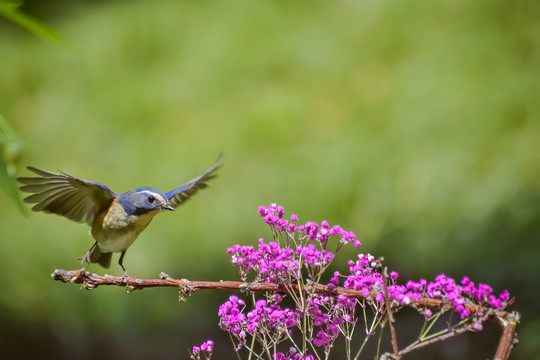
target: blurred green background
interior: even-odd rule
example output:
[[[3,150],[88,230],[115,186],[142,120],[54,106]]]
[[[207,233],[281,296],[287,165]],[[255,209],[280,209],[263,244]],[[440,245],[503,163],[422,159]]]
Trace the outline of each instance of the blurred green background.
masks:
[[[194,177],[211,164],[222,150],[226,163],[211,186],[174,212],[160,215],[129,250],[123,263],[132,276],[157,277],[160,271],[193,280],[237,280],[225,249],[235,243],[252,244],[270,233],[257,217],[257,206],[277,202],[304,221],[325,219],[355,232],[363,242],[361,250],[380,256],[405,279],[431,278],[442,272],[460,279],[464,275],[492,285],[498,294],[505,288],[518,298],[513,308],[523,315],[513,359],[539,358],[540,316],[538,311],[540,258],[540,3],[536,1],[294,1],[129,1],[27,2],[22,9],[47,23],[63,40],[58,44],[40,39],[4,20],[0,21],[0,111],[19,139],[2,156],[18,155],[17,175],[28,175],[27,164],[104,183],[118,193],[145,185],[167,191]],[[128,294],[120,288],[100,288],[89,292],[50,280],[54,268],[78,269],[77,259],[93,244],[86,227],[56,216],[19,210],[8,194],[0,194],[0,358],[111,359],[188,358],[187,349],[212,337],[216,342],[216,359],[233,356],[229,340],[218,328],[217,308],[230,294],[217,291],[195,293],[186,303],[179,303],[175,289],[149,289]],[[493,356],[500,332],[495,324],[485,332],[460,337],[446,344],[432,346],[413,358],[484,358]],[[346,271],[346,260],[356,255],[351,247],[335,258],[336,269]],[[110,274],[121,275],[115,256]],[[89,270],[104,273],[95,264]]]

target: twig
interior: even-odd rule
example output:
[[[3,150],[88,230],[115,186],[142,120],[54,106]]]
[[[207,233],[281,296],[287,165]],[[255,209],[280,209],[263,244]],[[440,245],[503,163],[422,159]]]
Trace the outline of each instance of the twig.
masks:
[[[390,301],[388,291],[388,276],[387,267],[384,267],[383,274],[383,286],[385,302],[386,310],[387,311],[391,335],[391,341],[394,355],[396,358],[399,354],[399,349],[397,341],[397,337],[393,323],[394,321],[392,310],[390,306]]]
[[[503,328],[503,332],[501,336],[497,350],[495,355],[494,360],[506,360],[509,358],[510,352],[513,346],[518,342],[516,333],[515,329],[516,325],[519,320],[519,313],[507,313],[506,317],[499,317],[499,320]]]
[[[461,326],[439,336],[432,338],[428,340],[422,341],[415,344],[406,348],[399,352],[399,356],[402,356],[408,353],[419,349],[431,344],[441,341],[445,340],[454,336],[459,335],[468,331],[473,331],[473,326],[469,324],[464,324],[466,325]]]

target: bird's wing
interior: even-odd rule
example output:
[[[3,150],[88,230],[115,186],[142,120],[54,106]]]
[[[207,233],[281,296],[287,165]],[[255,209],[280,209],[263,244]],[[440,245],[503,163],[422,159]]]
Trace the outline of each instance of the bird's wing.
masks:
[[[87,180],[77,178],[65,173],[58,174],[42,170],[32,167],[27,168],[41,177],[21,177],[16,180],[23,184],[20,188],[22,191],[34,193],[23,200],[28,203],[36,203],[31,210],[61,215],[78,222],[87,222],[90,226],[99,211],[110,206],[116,196],[116,194],[104,185]]]
[[[218,158],[212,167],[208,169],[198,176],[181,186],[165,194],[168,200],[170,205],[175,208],[186,201],[200,189],[205,188],[208,186],[206,182],[218,176],[215,172],[221,165],[223,157],[221,153]]]

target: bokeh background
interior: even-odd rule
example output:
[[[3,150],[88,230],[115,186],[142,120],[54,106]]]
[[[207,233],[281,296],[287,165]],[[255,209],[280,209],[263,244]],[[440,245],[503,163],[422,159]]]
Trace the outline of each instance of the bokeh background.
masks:
[[[62,39],[60,44],[40,39],[4,20],[0,21],[0,112],[19,139],[3,151],[19,175],[28,175],[27,164],[104,183],[119,193],[143,185],[168,191],[208,168],[222,150],[226,159],[218,180],[175,212],[159,215],[128,252],[124,263],[132,276],[155,277],[161,272],[194,280],[237,279],[225,250],[234,243],[251,244],[271,234],[258,218],[257,206],[277,202],[302,220],[327,221],[355,232],[363,242],[361,250],[380,256],[405,279],[432,278],[439,273],[491,284],[497,293],[507,288],[517,298],[513,308],[523,315],[513,359],[539,359],[540,317],[538,310],[540,264],[540,3],[536,1],[300,1],[205,1],[26,1],[23,10],[47,23]],[[119,288],[100,288],[90,291],[52,281],[49,274],[56,268],[78,269],[77,259],[93,244],[85,225],[41,213],[22,212],[7,194],[0,192],[0,358],[109,359],[188,359],[188,348],[212,337],[216,343],[216,359],[233,356],[228,337],[218,329],[217,308],[230,294],[218,291],[197,292],[183,304],[174,289],[150,289],[128,293]],[[500,332],[495,323],[485,331],[433,346],[409,358],[469,359],[492,357]],[[353,248],[339,254],[334,268],[345,271],[347,259],[357,256]],[[107,273],[121,275],[121,269],[114,265]],[[95,264],[89,270],[104,273]]]

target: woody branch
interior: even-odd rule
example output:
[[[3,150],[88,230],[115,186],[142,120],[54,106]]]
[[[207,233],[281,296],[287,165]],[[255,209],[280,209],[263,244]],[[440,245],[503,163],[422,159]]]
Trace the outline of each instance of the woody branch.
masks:
[[[107,275],[98,275],[81,269],[73,270],[56,269],[50,276],[55,280],[67,283],[73,283],[80,284],[89,290],[93,289],[101,285],[106,286],[111,286],[130,287],[134,289],[141,289],[151,287],[174,287],[178,288],[186,294],[190,294],[196,291],[208,289],[221,290],[235,290],[255,292],[287,292],[287,288],[284,285],[272,283],[247,282],[235,281],[192,281],[185,279],[176,279],[172,278],[165,273],[161,273],[159,279],[145,279],[130,277],[118,277]],[[343,295],[348,297],[363,298],[362,291],[340,287],[331,287],[320,284],[303,286],[305,291],[310,286],[315,293],[325,295],[334,296]],[[429,308],[440,310],[453,307],[450,302],[438,299],[427,298],[423,298],[418,301],[411,300],[410,306],[423,306]],[[485,315],[489,312],[491,317],[505,318],[508,313],[502,310],[495,310],[491,308],[487,308],[477,305],[466,304],[467,309],[473,314]],[[292,289],[298,291],[301,287],[295,284],[291,284]],[[371,291],[368,296],[374,298],[377,294]]]

